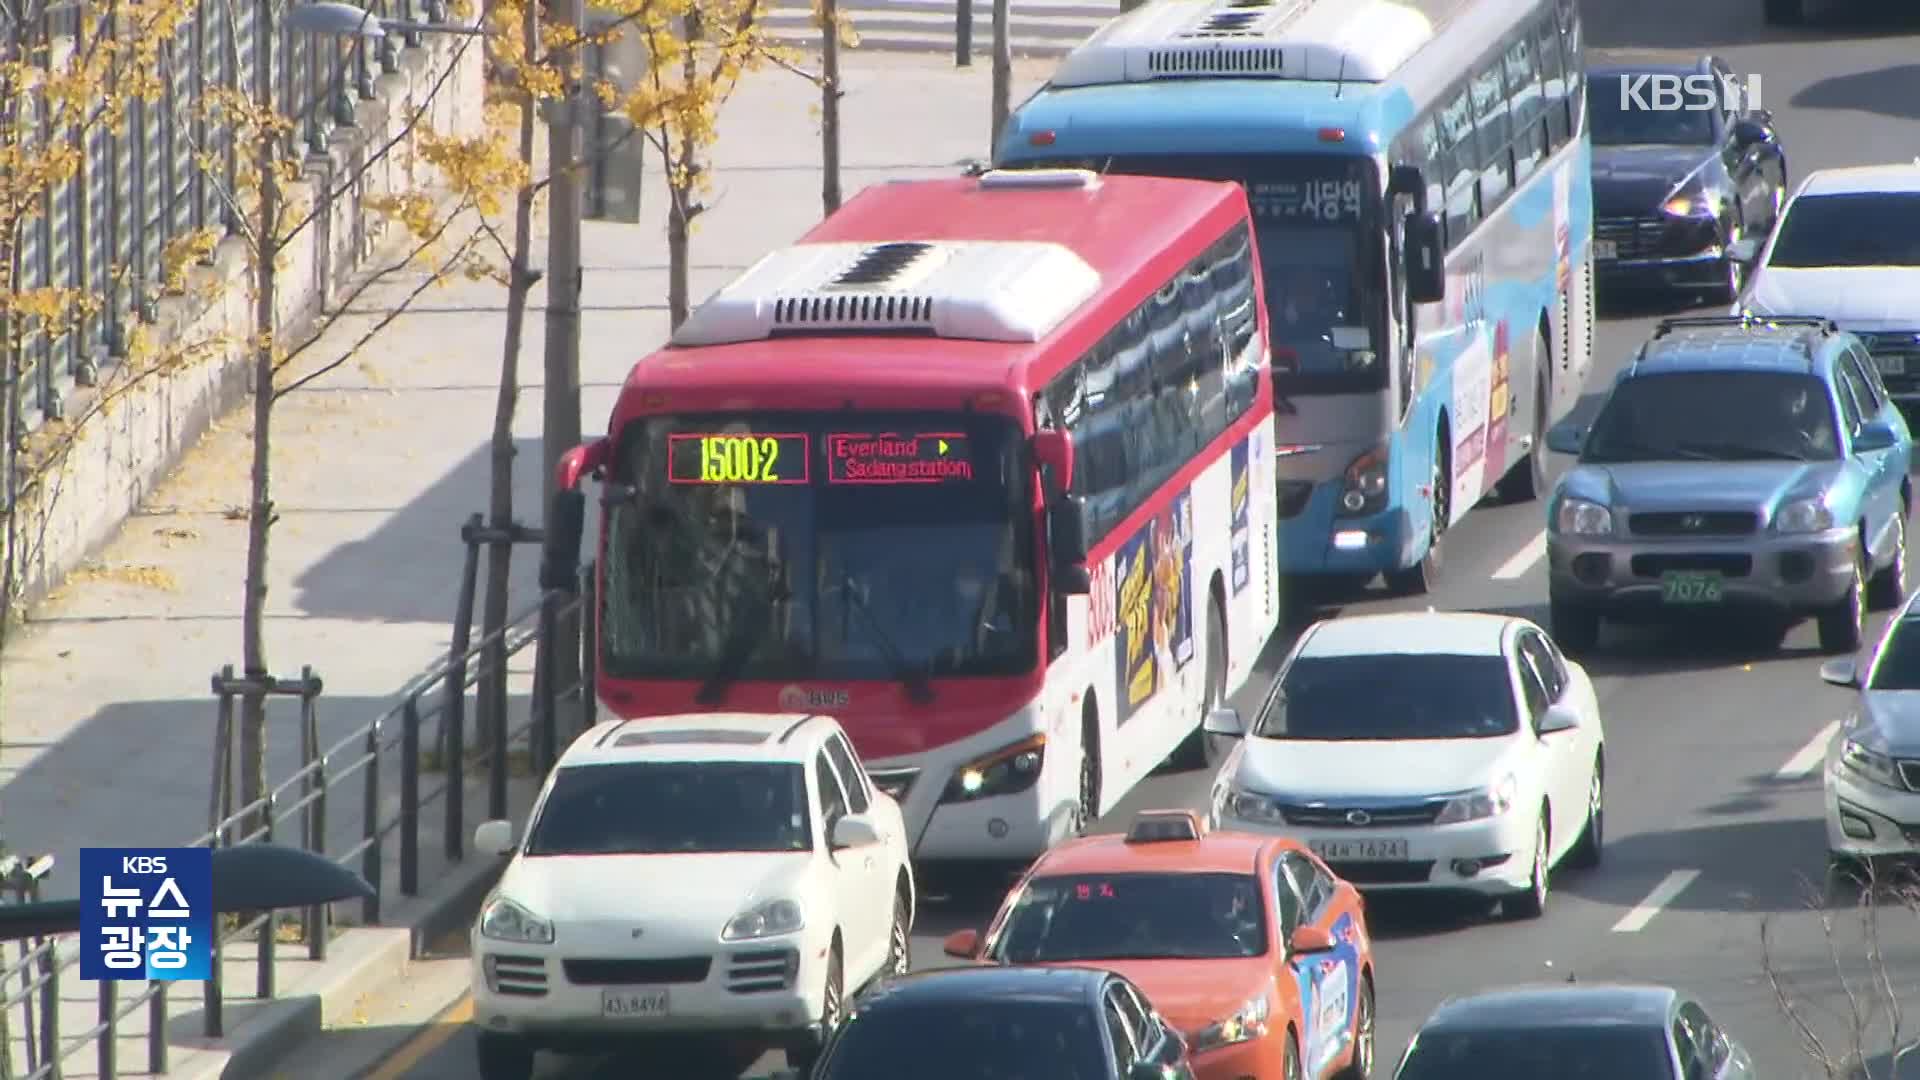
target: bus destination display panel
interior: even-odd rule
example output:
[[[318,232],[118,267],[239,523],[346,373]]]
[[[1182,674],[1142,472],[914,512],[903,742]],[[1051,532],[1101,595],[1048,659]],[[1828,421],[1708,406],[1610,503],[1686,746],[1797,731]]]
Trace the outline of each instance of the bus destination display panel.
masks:
[[[973,481],[974,475],[968,435],[951,432],[908,434],[888,432],[837,433],[826,435],[828,482],[836,484],[933,484]]]
[[[668,436],[668,479],[674,484],[699,484],[804,485],[810,482],[810,439],[805,433],[687,433]]]

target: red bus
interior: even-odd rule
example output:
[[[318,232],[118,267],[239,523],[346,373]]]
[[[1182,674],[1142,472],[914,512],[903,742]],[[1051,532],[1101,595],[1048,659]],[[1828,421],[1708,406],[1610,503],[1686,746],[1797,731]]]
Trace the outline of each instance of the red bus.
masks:
[[[551,562],[577,565],[585,476],[603,486],[597,588],[598,693],[603,709],[627,718],[701,711],[827,713],[845,725],[877,786],[901,802],[918,859],[1026,859],[1082,829],[1170,755],[1207,762],[1204,711],[1242,684],[1278,620],[1273,411],[1259,273],[1244,191],[1231,183],[1044,170],[873,185],[792,246],[769,254],[697,309],[666,346],[633,367],[602,438],[569,452],[562,463]],[[822,777],[857,814],[871,795],[823,759]]]

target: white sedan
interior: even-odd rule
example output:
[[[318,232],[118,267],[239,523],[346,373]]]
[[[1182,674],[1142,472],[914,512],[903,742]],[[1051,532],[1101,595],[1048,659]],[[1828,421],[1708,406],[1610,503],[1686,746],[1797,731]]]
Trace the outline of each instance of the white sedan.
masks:
[[[1342,618],[1315,623],[1303,633],[1250,724],[1231,708],[1217,709],[1206,720],[1210,734],[1244,737],[1222,764],[1211,794],[1216,826],[1288,835],[1306,843],[1340,876],[1366,891],[1437,890],[1468,893],[1499,901],[1508,917],[1537,918],[1547,903],[1551,871],[1560,864],[1595,867],[1602,856],[1604,734],[1593,685],[1581,665],[1566,658],[1541,627],[1523,618],[1471,613],[1420,612]]]

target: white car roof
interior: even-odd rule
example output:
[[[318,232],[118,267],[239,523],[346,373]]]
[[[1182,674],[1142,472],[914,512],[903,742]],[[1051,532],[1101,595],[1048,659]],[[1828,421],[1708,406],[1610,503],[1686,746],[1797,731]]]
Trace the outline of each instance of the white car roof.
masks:
[[[558,767],[637,762],[759,761],[804,764],[809,762],[822,741],[839,726],[829,717],[806,713],[729,713],[721,712],[607,721],[581,734],[561,757]]]
[[[1389,653],[1502,656],[1506,629],[1520,621],[1510,616],[1467,612],[1411,612],[1339,617],[1319,623],[1310,632],[1298,655],[1304,657],[1331,657]]]
[[[1823,169],[1811,172],[1803,183],[1800,195],[1818,195],[1883,192],[1920,192],[1920,162]]]

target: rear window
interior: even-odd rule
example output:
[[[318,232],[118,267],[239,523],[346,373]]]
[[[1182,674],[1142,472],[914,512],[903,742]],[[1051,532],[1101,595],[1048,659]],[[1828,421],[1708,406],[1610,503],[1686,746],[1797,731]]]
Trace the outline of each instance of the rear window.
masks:
[[[1556,1080],[1616,1080],[1670,1077],[1674,1072],[1664,1032],[1651,1028],[1610,1026],[1545,1030],[1531,1027],[1496,1031],[1446,1031],[1418,1033],[1394,1080],[1488,1080],[1494,1078],[1552,1077]]]
[[[1502,736],[1517,732],[1519,721],[1506,659],[1502,656],[1384,653],[1348,656],[1298,656],[1288,668],[1271,707],[1259,719],[1253,734],[1264,738],[1320,741],[1449,739]]]
[[[1786,268],[1887,266],[1920,266],[1920,192],[1871,192],[1802,196],[1793,201],[1781,225],[1767,265]]]
[[[894,1004],[872,1012],[855,1011],[829,1049],[813,1080],[957,1080],[1002,1080],[1019,1077],[1104,1080],[1112,1071],[1092,1004],[1045,1000],[981,1000],[944,1000],[921,1005]]]
[[[1021,893],[989,955],[1004,963],[1081,962],[1128,959],[1253,957],[1267,952],[1266,921],[1258,881],[1251,875],[1223,873],[1127,874],[1036,877]]]

